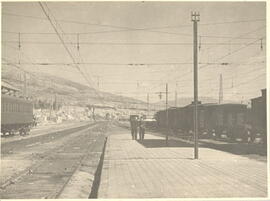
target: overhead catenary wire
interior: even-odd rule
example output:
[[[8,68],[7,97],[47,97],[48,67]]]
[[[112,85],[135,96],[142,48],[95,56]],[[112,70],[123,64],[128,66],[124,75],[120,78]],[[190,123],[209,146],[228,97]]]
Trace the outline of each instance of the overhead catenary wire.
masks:
[[[180,67],[176,65],[189,65],[193,64],[190,62],[186,62],[162,63],[164,62],[156,63],[143,63],[145,62],[139,63],[112,63],[92,62],[81,62],[73,63],[55,62],[21,62],[20,64],[26,65],[43,66],[65,66],[84,65],[92,65],[117,66],[132,67],[136,67],[157,66],[172,65],[175,67],[173,68],[177,68]],[[209,65],[219,65],[223,66],[232,65],[253,65],[265,63],[265,61],[260,61],[262,62],[256,62],[248,64],[247,63],[231,62],[201,62],[198,64]],[[144,68],[144,70],[146,69],[147,71],[147,68]],[[13,62],[11,63],[15,63],[17,62]],[[4,63],[7,64],[9,63]]]
[[[241,47],[227,54],[222,56],[217,59],[214,60],[214,62],[220,61],[221,60],[238,52],[252,45],[261,39],[256,39],[258,40],[254,40],[254,41],[247,44],[243,47]],[[205,64],[207,65],[200,66],[200,70],[201,69],[205,68],[210,65]]]
[[[75,66],[85,79],[91,87],[91,84],[88,79],[85,75],[81,70],[79,66],[77,64],[76,66],[76,61],[75,59],[68,48],[65,44],[65,43],[55,26],[52,21],[50,17],[43,6],[41,2],[39,2],[39,4],[43,11],[45,15],[48,19],[54,30],[57,34],[58,38],[59,38],[63,45],[63,46],[70,57],[75,65]],[[101,101],[104,103],[103,99],[102,99],[97,91],[98,90],[94,90],[94,91],[98,96],[99,98],[100,96]]]
[[[248,45],[240,48],[236,50],[232,53],[227,54],[215,60],[214,62],[216,62],[225,58],[228,56],[229,56],[249,46],[250,42]],[[189,70],[189,71],[183,74],[179,77],[177,78],[179,79],[183,77],[184,77],[192,72],[192,69]],[[252,33],[265,27],[260,27],[256,29],[249,32],[245,34],[240,35],[243,36],[244,36],[244,35]],[[161,86],[164,83],[160,83],[160,84],[156,86],[151,88],[151,90]],[[209,66],[210,65],[206,64],[202,66],[199,67],[201,68],[205,68]],[[257,41],[261,39],[258,39],[252,42],[251,43],[257,42]],[[174,80],[175,82],[175,79]]]
[[[205,23],[201,23],[200,26],[216,25],[223,24],[242,23],[258,22],[259,21],[266,21],[266,19],[264,18],[261,18],[257,19],[253,19],[239,20],[227,21],[213,22]],[[60,21],[70,23],[78,23],[87,24],[93,26],[97,26],[95,25],[102,26],[118,28],[125,28],[122,26],[115,25],[96,23],[84,22],[73,20],[66,20],[58,19],[58,21]],[[4,15],[6,15],[19,17],[23,17],[37,19],[42,20],[46,20],[48,19],[40,16],[36,16],[26,15],[14,13],[6,12],[1,13]],[[171,26],[166,25],[166,26],[151,27],[148,29],[162,29],[166,28],[185,27],[191,27],[191,25],[189,24],[181,24],[179,25],[169,25]]]
[[[15,64],[11,62],[9,62],[11,61],[7,59],[2,57],[2,60],[8,62],[9,64],[10,65],[20,70],[25,73],[30,75],[38,79],[38,77],[34,74],[33,73],[26,70],[19,65]]]
[[[257,80],[262,77],[265,76],[266,79],[266,74],[264,73],[262,73],[260,74],[255,77],[251,79],[249,79],[243,82],[241,82],[237,84],[236,84],[232,87],[226,87],[222,89],[225,90],[231,90],[236,88],[240,86],[246,85],[251,83],[253,84],[252,82]],[[236,92],[240,94],[243,92]],[[215,90],[217,90],[216,88]],[[233,91],[232,93],[234,93]]]
[[[104,65],[104,62],[103,64],[97,63],[90,63],[86,62],[82,63],[83,62],[77,62],[77,64],[78,65],[92,65],[90,64],[97,65]],[[217,63],[213,62],[209,62],[207,63],[202,63],[200,64],[215,65],[220,65]],[[143,65],[137,64],[135,65],[127,65],[132,67],[132,66],[136,67],[141,66],[145,67]],[[53,62],[45,64],[45,62],[40,66],[52,65]],[[68,65],[76,65],[76,64],[72,63],[65,63]],[[108,63],[105,65],[115,65],[115,63]],[[258,39],[256,38],[250,38],[246,37],[246,38],[251,39]],[[179,63],[177,64],[184,65],[184,61],[183,63]],[[187,66],[188,65],[192,63],[186,62]],[[165,64],[165,65],[167,65],[172,65],[167,63],[168,64]],[[178,65],[176,64],[171,64],[173,65]],[[235,38],[233,37],[228,37],[231,38]],[[164,65],[162,64],[157,64],[160,65]],[[65,40],[66,44],[69,44],[66,42]],[[150,65],[152,64],[148,64],[146,65]],[[204,24],[199,24],[202,25]],[[120,31],[122,30],[117,30]],[[122,64],[125,65],[127,64]],[[69,34],[68,32],[67,34]],[[31,65],[30,63],[29,65]],[[247,63],[246,65],[248,65]],[[231,64],[232,66],[232,63]]]
[[[153,43],[149,42],[145,43],[146,42],[131,42],[133,43],[127,42],[82,42],[82,40],[79,44],[82,45],[109,45],[113,46],[118,45],[118,46],[125,45],[131,45],[158,46],[162,46],[160,45],[167,46],[192,46],[192,43],[178,42],[172,42],[168,43],[162,42],[157,43],[151,42]],[[57,45],[62,43],[60,42],[53,42],[45,41],[47,42],[38,41],[5,41],[5,40],[1,42],[4,43],[14,43],[18,44],[20,42],[20,44],[31,44],[50,45]],[[220,45],[218,46],[225,45],[235,45],[233,46],[240,45],[245,45],[248,43],[232,43],[216,42],[212,42],[208,43],[205,42],[200,44],[206,46],[210,46],[215,45],[213,46]],[[66,46],[67,45],[77,46],[78,44],[78,42],[66,42]],[[264,45],[267,43],[263,43],[262,42],[258,43],[254,43],[253,45]],[[258,41],[261,41],[262,38],[265,38],[263,37],[257,37]]]
[[[94,83],[91,78],[87,72],[85,73],[81,72],[83,71],[81,70],[79,65],[76,66],[79,68],[79,72],[82,74],[85,79],[90,85],[91,86],[93,86]],[[46,7],[51,14],[51,15],[56,23],[56,24],[61,31],[63,35],[65,33],[60,24],[59,23],[52,14],[52,13],[46,2],[44,3]],[[94,89],[96,88],[93,88],[95,93],[96,93],[99,98],[104,105],[104,97],[99,93],[100,92]],[[83,60],[80,53],[79,48],[78,49],[79,44],[77,44],[77,50],[79,51],[77,51],[79,55],[79,59],[80,59],[82,63],[83,61]],[[77,42],[79,42],[78,40]]]
[[[265,28],[266,28],[265,24],[264,26],[261,26],[257,28],[240,35],[236,36],[226,42],[229,42],[235,39],[237,39],[245,37],[245,36],[256,32]],[[192,72],[192,69],[189,70],[189,71],[185,73],[180,76],[173,78],[174,82],[177,79],[179,79],[188,75]],[[207,50],[213,49],[214,48],[219,46],[214,46],[207,48],[202,48],[204,49],[200,50],[200,53],[205,52]],[[156,88],[160,86],[160,85],[156,86],[153,88]],[[172,77],[169,78],[172,80]],[[174,70],[173,73],[175,74]]]
[[[162,31],[157,31],[157,29],[173,28],[186,27],[191,27],[191,25],[183,25],[163,26],[159,27],[139,28],[135,28],[123,26],[105,24],[97,23],[84,22],[73,20],[69,20],[57,19],[57,21],[65,23],[70,23],[77,24],[94,26],[107,27],[121,29],[123,30],[119,30],[99,31],[95,32],[79,33],[65,33],[70,35],[83,34],[91,34],[112,33],[118,32],[133,31],[146,31],[155,33],[159,33],[175,35],[188,36],[192,36],[191,34]],[[224,24],[245,23],[250,22],[267,21],[264,19],[253,19],[249,20],[241,20],[235,21],[217,22],[202,24],[199,25],[205,26],[223,24]],[[3,15],[12,16],[23,17],[41,20],[47,20],[47,18],[39,17],[35,16],[23,15],[11,13],[4,12]],[[27,34],[55,34],[53,33],[24,33]],[[212,37],[210,36],[203,36],[202,34],[202,37]],[[215,37],[217,36],[212,36]],[[227,37],[229,36],[224,36]]]

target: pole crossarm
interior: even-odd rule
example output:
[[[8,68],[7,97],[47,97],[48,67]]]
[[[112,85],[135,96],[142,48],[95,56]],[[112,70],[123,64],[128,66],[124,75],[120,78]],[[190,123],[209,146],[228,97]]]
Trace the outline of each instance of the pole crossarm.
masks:
[[[192,22],[196,21],[196,22],[200,21],[200,16],[199,12],[191,12],[191,21],[194,21]]]

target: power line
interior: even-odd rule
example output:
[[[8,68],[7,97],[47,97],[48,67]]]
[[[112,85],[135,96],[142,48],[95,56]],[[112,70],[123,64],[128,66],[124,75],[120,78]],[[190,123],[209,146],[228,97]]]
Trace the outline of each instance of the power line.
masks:
[[[87,72],[85,73],[82,72],[79,65],[77,66],[79,71],[90,85],[91,87],[93,82],[92,80],[88,73]],[[48,10],[51,14],[53,18],[56,23],[56,26],[57,24],[59,28],[62,32],[63,35],[65,33],[63,29],[62,28],[59,23],[52,14],[52,13],[46,2],[44,3]],[[95,93],[96,93],[99,98],[103,104],[104,103],[103,96],[102,98],[99,92],[100,91],[95,90],[95,88],[93,88]],[[83,60],[81,56],[80,51],[78,51],[80,60],[81,60],[82,63],[83,61]],[[77,46],[77,50],[79,50],[79,46]]]
[[[234,40],[232,39],[236,39],[243,38],[245,36],[258,31],[265,28],[265,26],[261,26],[257,28],[248,32],[235,37],[234,38],[229,40],[230,41]],[[187,73],[181,75],[181,76],[174,78],[174,80],[177,79],[179,79],[186,76],[187,75],[192,72],[191,68]],[[203,49],[199,52],[205,52],[203,51],[209,50],[215,48],[215,46],[212,47],[204,49]],[[159,87],[161,85],[154,87],[155,88]],[[176,73],[174,72],[173,72],[174,74]]]
[[[143,28],[134,28],[123,26],[105,24],[84,22],[73,20],[69,20],[57,19],[56,21],[62,22],[65,23],[69,23],[94,26],[108,27],[113,28],[122,29],[124,30],[117,30],[103,31],[95,32],[79,33],[80,34],[92,34],[111,33],[119,32],[134,31],[146,31],[155,33],[159,33],[175,35],[187,36],[191,36],[191,34],[181,33],[172,32],[160,31],[155,30],[158,29],[173,28],[188,27],[192,27],[189,25],[181,25],[157,27]],[[229,21],[225,22],[216,22],[204,24],[202,24],[203,26],[216,25],[224,24],[241,23],[251,22],[266,21],[265,19],[253,19],[251,20]],[[4,12],[3,15],[13,16],[29,18],[41,20],[47,20],[46,18],[33,16],[26,15],[22,15],[11,13]],[[78,33],[66,33],[71,35],[78,34]],[[53,34],[51,33],[37,33],[40,34]],[[24,33],[27,34],[36,34],[34,33]],[[204,37],[210,37],[208,36],[201,36]]]
[[[25,65],[47,66],[55,66],[59,65],[64,66],[85,65],[93,65],[116,66],[135,67],[140,67],[153,66],[161,66],[170,65],[176,68],[176,67],[179,68],[175,65],[190,65],[194,63],[188,62],[181,62],[161,63],[116,63],[108,63],[84,62],[69,63],[59,62],[20,62],[20,64]],[[252,65],[266,63],[263,61],[260,62],[248,63],[244,63],[224,62],[219,62],[221,63],[215,62],[199,62],[199,64],[210,65],[219,65],[223,66],[234,65]],[[3,63],[8,65],[10,63]],[[142,68],[145,69],[149,69],[147,68]],[[13,62],[11,63],[15,63],[17,62]]]
[[[11,62],[7,59],[2,57],[2,60],[8,62],[9,64],[10,65],[22,71],[23,72],[28,74],[32,76],[37,78],[36,75],[35,75],[32,73],[24,69],[20,66]]]
[[[87,32],[65,33],[62,35],[88,35],[102,33],[109,33],[120,32],[123,30],[117,30],[113,31],[103,31]],[[199,36],[202,38],[218,38],[231,39],[235,39],[235,37],[233,36],[227,36],[209,35],[205,35],[203,34]],[[45,32],[21,32],[22,35],[56,35],[55,33]],[[18,34],[18,32],[10,31],[8,31],[2,30],[2,33],[13,34]],[[248,39],[257,39],[254,37],[243,37],[241,38],[236,38],[239,39],[243,40]],[[171,33],[174,35],[176,34],[188,36],[192,37],[191,36],[190,34],[182,33]],[[124,30],[127,31],[133,31],[131,30]],[[145,30],[147,30],[146,28]]]
[[[66,51],[72,60],[75,65],[75,66],[85,79],[89,84],[91,87],[91,84],[88,79],[85,75],[81,70],[79,66],[77,64],[76,66],[76,61],[75,59],[66,45],[64,41],[56,28],[51,19],[49,15],[46,11],[41,2],[39,2],[39,4],[43,11],[45,15],[48,19],[54,30],[57,34],[58,37],[62,43]],[[93,91],[101,98],[99,94],[96,90]],[[104,104],[103,99],[101,99],[101,100]]]
[[[238,84],[236,84],[232,87],[227,87],[222,89],[227,90],[231,89],[229,90],[231,90],[240,86],[245,85],[252,82],[253,81],[254,81],[263,76],[265,76],[266,79],[266,74],[264,73],[262,73],[256,76],[256,77],[240,83]],[[208,93],[214,91],[212,90],[217,90],[217,88],[215,89],[211,89],[211,91],[209,90],[205,93]],[[255,69],[252,70],[254,71],[247,72],[247,74],[254,72]],[[240,75],[244,77],[246,76]],[[253,85],[255,84],[253,83],[252,83]]]
[[[258,39],[254,41],[250,43],[249,43],[245,46],[237,49],[221,57],[220,57],[214,61],[216,62],[225,58],[228,56],[230,56],[248,47],[252,45],[261,39]],[[210,65],[205,64],[207,65],[200,66],[200,70],[201,69],[205,68]]]
[[[143,45],[148,46],[153,45],[162,46],[160,45],[168,46],[172,45],[173,46],[179,46],[181,45],[186,46],[190,46],[193,44],[191,43],[187,43],[183,42],[181,43],[177,42],[165,43],[156,43],[132,42],[133,43],[125,42],[81,42],[78,44],[83,45]],[[33,44],[50,45],[54,45],[63,44],[60,42],[51,42],[45,41],[47,42],[37,41],[20,41],[21,44]],[[224,45],[245,45],[248,43],[232,43],[213,42],[209,43],[201,43],[201,45],[209,46],[214,45],[214,46],[219,45],[219,46]],[[71,45],[76,46],[77,44],[77,42],[67,42],[64,44],[68,45]],[[2,41],[2,43],[19,43],[19,41]],[[265,45],[265,43],[255,43],[252,45],[261,45],[261,44]],[[265,37],[260,37],[259,40],[260,40]]]
[[[240,23],[255,22],[262,21],[266,21],[266,19],[252,19],[248,20],[244,20],[230,21],[216,22],[204,23],[200,24],[201,26],[218,25],[225,24]],[[96,23],[83,22],[79,21],[71,20],[66,20],[58,19],[58,21],[60,21],[68,23],[77,23],[86,25],[97,26],[102,26],[118,28],[125,28],[122,26],[112,25]],[[12,13],[4,12],[1,14],[8,16],[13,16],[29,18],[41,20],[47,20],[47,18],[40,17],[36,16],[25,15]],[[169,26],[151,27],[147,29],[161,29],[170,28],[187,27],[191,27],[190,23],[185,25],[173,25]]]

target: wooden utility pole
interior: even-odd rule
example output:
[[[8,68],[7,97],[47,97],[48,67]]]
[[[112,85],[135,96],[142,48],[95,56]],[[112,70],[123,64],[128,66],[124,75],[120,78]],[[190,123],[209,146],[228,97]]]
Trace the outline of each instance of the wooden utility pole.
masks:
[[[177,90],[178,86],[176,82],[175,96],[175,107],[177,107],[178,103],[178,97]]]
[[[220,74],[220,80],[219,93],[219,103],[220,105],[223,101],[223,81],[222,74]]]
[[[149,100],[149,93],[147,93],[147,115],[149,116],[150,109]]]
[[[27,85],[26,81],[27,83],[26,76],[26,72],[24,72],[24,90],[23,91],[25,99],[27,96]]]
[[[99,90],[100,88],[100,76],[97,76],[97,84]]]
[[[191,19],[193,22],[193,35],[194,39],[193,43],[194,47],[194,59],[193,57],[194,61],[194,159],[198,159],[198,107],[197,109],[198,101],[198,53],[197,28],[197,22],[200,21],[200,14],[196,12],[192,12],[191,15]]]
[[[18,48],[19,52],[18,57],[18,62],[20,65],[21,61],[21,35],[19,31],[18,38]]]
[[[137,80],[136,94],[137,98],[139,95],[139,83]],[[138,104],[140,103],[135,103],[136,105],[136,113],[139,114],[139,110],[138,107],[139,109]]]
[[[166,134],[166,145],[168,145],[168,139],[169,125],[169,121],[168,106],[168,83],[166,83],[166,125],[167,129]]]

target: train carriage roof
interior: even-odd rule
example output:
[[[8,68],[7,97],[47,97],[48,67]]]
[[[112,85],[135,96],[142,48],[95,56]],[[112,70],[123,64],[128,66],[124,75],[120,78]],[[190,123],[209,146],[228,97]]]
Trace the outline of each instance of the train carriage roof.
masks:
[[[32,104],[32,102],[33,101],[29,100],[19,97],[12,96],[5,94],[1,94],[1,101],[4,102],[2,101],[14,102],[21,103]]]
[[[230,109],[236,110],[240,109],[240,110],[248,108],[247,107],[247,105],[238,103],[225,103],[221,104],[215,103],[205,103],[203,104],[199,103],[198,105],[198,109],[200,110],[204,109],[209,108]],[[190,104],[183,107],[172,107],[168,108],[168,111],[172,111],[183,110],[183,109],[188,110],[194,107],[194,104]],[[157,114],[164,113],[167,111],[165,110],[160,110],[155,113]]]
[[[13,91],[17,92],[21,90],[17,88],[4,81],[1,81],[1,90],[4,89],[5,89],[9,91]]]

